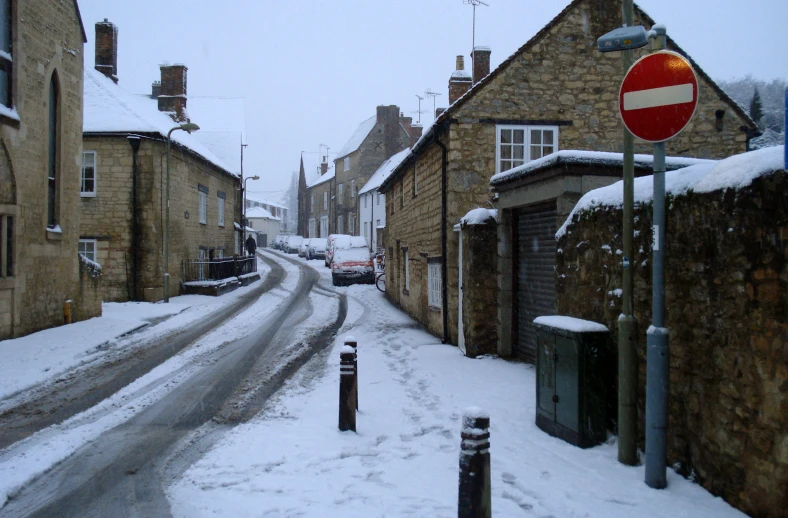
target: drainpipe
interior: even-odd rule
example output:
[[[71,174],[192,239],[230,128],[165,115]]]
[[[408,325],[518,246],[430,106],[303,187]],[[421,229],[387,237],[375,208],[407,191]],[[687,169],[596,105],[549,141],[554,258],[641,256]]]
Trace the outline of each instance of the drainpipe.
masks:
[[[376,190],[374,191],[370,191],[371,195],[371,202],[370,225],[370,252],[377,252],[376,233],[377,227],[373,228],[374,221],[374,210],[376,195],[378,191]]]
[[[132,181],[131,204],[131,252],[132,276],[131,293],[129,297],[130,301],[137,301],[138,267],[138,257],[141,243],[139,232],[137,193],[137,155],[141,142],[140,136],[128,136],[127,139],[132,149]]]
[[[447,272],[447,181],[448,150],[445,145],[439,140],[437,135],[440,128],[435,128],[433,135],[433,141],[440,147],[442,152],[441,171],[441,231],[442,275],[442,308],[443,334],[442,343],[449,343],[448,325]]]

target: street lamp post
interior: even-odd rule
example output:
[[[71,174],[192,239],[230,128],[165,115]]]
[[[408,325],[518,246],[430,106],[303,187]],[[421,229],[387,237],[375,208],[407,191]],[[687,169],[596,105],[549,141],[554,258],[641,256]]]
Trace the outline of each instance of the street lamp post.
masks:
[[[169,303],[169,220],[170,204],[170,164],[171,134],[177,130],[183,130],[189,132],[200,130],[199,125],[189,122],[171,128],[167,134],[167,150],[166,173],[166,192],[165,197],[166,201],[165,216],[164,241],[164,275],[163,279],[164,291],[164,302]]]
[[[249,177],[244,179],[243,188],[243,219],[242,223],[243,229],[243,241],[242,247],[245,246],[246,240],[246,229],[247,225],[246,210],[246,193],[247,189],[246,186],[246,182],[250,179],[259,181],[260,177],[256,175],[255,176]]]

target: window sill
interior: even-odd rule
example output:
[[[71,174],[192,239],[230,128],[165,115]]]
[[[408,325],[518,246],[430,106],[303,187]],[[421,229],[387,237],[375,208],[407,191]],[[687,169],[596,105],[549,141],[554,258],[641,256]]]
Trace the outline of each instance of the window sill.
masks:
[[[15,279],[14,277],[4,277],[0,278],[0,290],[5,290],[14,288],[16,284]]]
[[[18,130],[20,127],[20,120],[16,118],[11,117],[3,113],[0,113],[0,124],[10,126]]]
[[[62,241],[63,239],[63,235],[62,231],[55,230],[48,228],[46,230],[46,236],[47,240],[52,241]]]
[[[442,312],[441,308],[430,305],[428,305],[428,310],[431,311],[439,313]]]
[[[405,295],[409,296],[409,290],[405,289],[401,292]]]
[[[96,198],[96,193],[82,193],[81,191],[80,196],[82,198]]]
[[[203,225],[207,225],[207,222],[204,222],[202,221],[198,224]]]

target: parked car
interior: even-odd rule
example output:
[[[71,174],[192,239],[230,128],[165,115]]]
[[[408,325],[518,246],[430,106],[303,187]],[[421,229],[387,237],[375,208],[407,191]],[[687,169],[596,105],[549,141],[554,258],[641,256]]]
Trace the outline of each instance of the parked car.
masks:
[[[353,246],[345,248],[335,248],[333,259],[331,266],[332,274],[332,282],[334,286],[341,286],[356,283],[373,284],[375,279],[374,265],[365,240],[362,246]]]
[[[294,254],[298,253],[299,248],[304,239],[302,236],[289,236],[283,249],[286,253],[290,254]]]
[[[279,235],[271,242],[271,247],[275,249],[281,249],[283,240],[284,240],[285,236],[281,235]]]
[[[351,236],[343,234],[331,234],[327,239],[326,255],[324,261],[326,267],[330,267],[334,251],[336,241],[339,240],[344,242],[345,238],[350,238]]]
[[[307,256],[308,248],[310,241],[311,243],[311,238],[305,238],[299,247],[298,252],[298,256],[301,257],[306,258]]]
[[[314,238],[310,239],[308,251],[307,256],[308,259],[325,259],[327,242],[327,239],[323,238]]]

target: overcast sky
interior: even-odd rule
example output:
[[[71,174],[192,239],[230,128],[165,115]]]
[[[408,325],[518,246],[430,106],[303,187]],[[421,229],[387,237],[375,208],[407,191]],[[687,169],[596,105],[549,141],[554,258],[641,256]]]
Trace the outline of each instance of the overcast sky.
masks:
[[[245,97],[248,145],[244,163],[245,176],[260,174],[261,181],[248,181],[249,189],[278,199],[297,169],[301,151],[317,153],[321,143],[338,152],[359,122],[373,115],[378,104],[395,104],[416,121],[419,95],[429,88],[442,94],[436,101],[438,107],[447,105],[447,85],[457,54],[465,55],[467,68],[472,42],[472,7],[461,0],[207,0],[137,0],[129,3],[116,0],[78,0],[89,41],[85,47],[85,67],[94,66],[94,23],[107,18],[119,27],[118,73],[122,87],[134,93],[149,93],[151,82],[159,78],[159,63],[184,63],[189,67],[188,90],[189,95]],[[788,40],[783,33],[788,24],[788,0],[641,0],[638,4],[658,22],[667,24],[668,32],[713,79],[729,79],[750,74],[761,79],[788,78]],[[490,5],[477,7],[476,44],[491,47],[493,69],[561,11],[571,0],[484,0]],[[422,103],[422,124],[432,121],[432,101]]]

